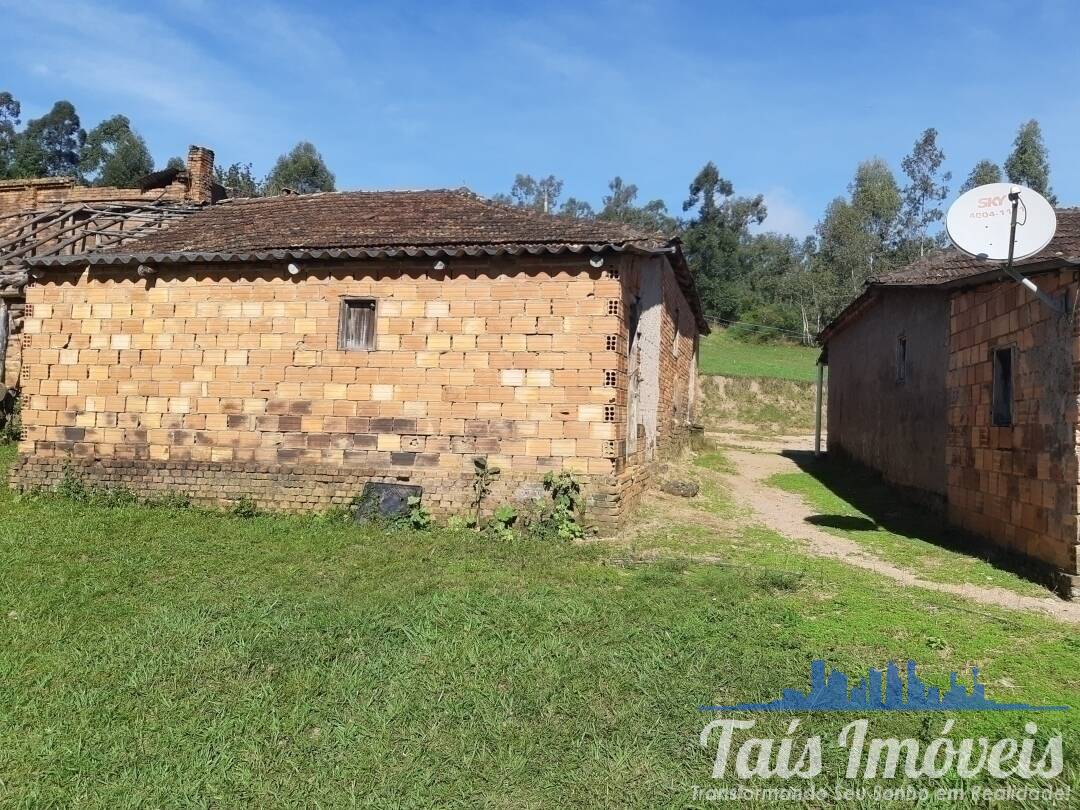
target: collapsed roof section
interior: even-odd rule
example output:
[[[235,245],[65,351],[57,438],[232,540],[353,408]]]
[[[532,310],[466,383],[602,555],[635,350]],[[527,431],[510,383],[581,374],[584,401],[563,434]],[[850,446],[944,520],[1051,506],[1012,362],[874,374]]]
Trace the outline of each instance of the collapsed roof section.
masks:
[[[0,296],[18,299],[27,280],[25,263],[33,260],[85,254],[89,251],[117,248],[161,229],[220,199],[222,190],[213,183],[214,152],[204,147],[193,145],[189,149],[185,166],[151,174],[141,180],[138,188],[85,186],[68,177],[27,178],[0,181]]]
[[[0,215],[0,296],[20,296],[28,279],[26,261],[34,259],[79,255],[91,251],[121,246],[161,229],[173,222],[191,215],[200,208],[199,204],[167,202],[129,202],[103,203],[61,203],[43,208],[26,210]]]

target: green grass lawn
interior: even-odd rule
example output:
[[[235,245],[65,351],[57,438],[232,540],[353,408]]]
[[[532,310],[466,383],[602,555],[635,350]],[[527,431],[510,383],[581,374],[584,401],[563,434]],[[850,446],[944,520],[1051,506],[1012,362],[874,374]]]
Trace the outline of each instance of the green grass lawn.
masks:
[[[700,340],[699,369],[701,374],[740,377],[758,377],[802,381],[816,380],[816,362],[821,349],[793,344],[751,343],[735,339],[725,330],[716,328],[713,332]]]
[[[248,806],[685,807],[694,785],[709,786],[712,755],[696,742],[707,716],[698,705],[774,698],[784,686],[806,687],[810,660],[820,657],[852,673],[912,656],[925,679],[941,684],[949,671],[979,664],[990,697],[1080,706],[1080,642],[1074,628],[1004,610],[971,610],[956,599],[896,586],[841,564],[802,556],[793,542],[744,522],[718,489],[701,501],[701,522],[666,509],[664,524],[625,543],[618,538],[575,545],[493,541],[468,531],[382,531],[320,517],[240,517],[188,509],[83,503],[52,496],[0,498],[0,804],[21,807]],[[1078,711],[1052,715],[959,715],[952,736],[1021,736],[1025,719],[1064,734],[1068,770],[1057,782],[1080,789],[1076,752],[1080,739]],[[901,712],[872,719],[873,734],[934,738],[945,718]],[[819,714],[802,717],[804,731],[832,739],[850,716]],[[791,715],[758,716],[761,734],[783,736]],[[821,783],[830,785],[844,764],[827,750]],[[725,462],[714,453],[693,470],[703,477]],[[685,550],[711,555],[712,563],[676,556]],[[650,562],[636,561],[634,549],[655,552]]]
[[[898,500],[895,490],[859,467],[822,460],[813,462],[813,471],[776,475],[766,482],[782,490],[800,495],[817,513],[815,523],[826,532],[854,540],[879,557],[911,570],[931,581],[999,586],[1027,595],[1046,596],[1048,591],[1039,585],[994,565],[978,556],[979,548],[970,546],[970,539],[944,522],[939,515]]]

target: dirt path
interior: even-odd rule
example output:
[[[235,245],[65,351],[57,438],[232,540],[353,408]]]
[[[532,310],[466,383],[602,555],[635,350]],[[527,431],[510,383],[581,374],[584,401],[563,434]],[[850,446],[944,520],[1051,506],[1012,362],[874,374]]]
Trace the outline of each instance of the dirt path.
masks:
[[[853,541],[826,532],[805,521],[815,512],[799,496],[768,486],[763,481],[774,474],[800,471],[794,461],[780,454],[784,450],[804,450],[812,448],[812,439],[796,437],[767,440],[742,439],[733,434],[717,434],[712,438],[735,448],[726,451],[739,472],[723,477],[737,503],[752,509],[764,525],[799,542],[812,554],[833,559],[880,574],[901,584],[956,595],[975,603],[1037,613],[1063,621],[1080,624],[1080,602],[1068,602],[1049,596],[1044,598],[1021,595],[1000,587],[944,583],[926,580],[911,571],[877,557]]]

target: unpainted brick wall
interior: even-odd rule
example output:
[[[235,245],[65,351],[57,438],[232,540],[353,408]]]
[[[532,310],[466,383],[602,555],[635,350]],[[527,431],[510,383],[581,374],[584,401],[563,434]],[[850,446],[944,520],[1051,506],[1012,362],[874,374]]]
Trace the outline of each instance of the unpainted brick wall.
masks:
[[[205,204],[212,201],[214,153],[207,148],[193,145],[189,148],[186,171],[179,174],[173,182],[163,188],[148,189],[87,186],[77,185],[72,177],[35,178],[0,181],[0,216],[23,213],[26,219],[32,218],[33,213],[61,206],[76,208],[80,206],[192,202]],[[54,224],[38,224],[34,240],[46,247],[63,243],[66,254],[80,253],[96,248],[99,236],[110,235],[144,225],[144,220],[133,218],[130,222],[112,220],[103,226],[101,220],[87,216],[80,224],[68,219],[57,220]],[[4,290],[11,316],[4,366],[0,371],[0,381],[6,389],[19,389],[21,381],[23,297],[16,287]],[[0,265],[6,264],[0,256]]]
[[[1077,554],[1077,496],[1078,476],[1076,446],[1078,380],[1076,315],[1061,318],[1019,285],[1009,281],[956,292],[951,301],[948,385],[948,499],[950,518],[961,526],[998,544],[1047,563],[1067,575],[1079,574]],[[994,348],[1015,347],[1013,425],[995,428],[991,415]],[[1054,295],[1065,294],[1074,303],[1077,287],[1071,270],[1034,277],[1042,290]]]
[[[25,211],[46,209],[58,205],[112,203],[203,202],[210,203],[214,152],[204,147],[190,146],[187,160],[187,171],[181,174],[168,186],[145,191],[135,188],[127,188],[78,185],[73,178],[58,177],[0,180],[0,216]]]
[[[200,500],[220,500],[222,475],[261,482],[248,493],[281,510],[339,503],[361,479],[405,480],[430,486],[435,505],[452,512],[467,501],[474,456],[483,455],[504,471],[499,495],[511,499],[537,494],[537,483],[546,470],[571,470],[586,479],[596,519],[617,521],[628,505],[614,476],[615,458],[624,435],[625,380],[604,373],[625,367],[619,344],[612,350],[607,339],[626,330],[616,303],[621,296],[616,257],[602,271],[578,257],[454,262],[443,272],[428,263],[362,262],[311,266],[294,279],[281,264],[163,269],[146,281],[127,268],[52,274],[26,291],[33,315],[26,319],[24,439],[14,477],[16,486],[48,486],[57,480],[58,460],[70,458],[81,471],[106,483],[121,481],[149,490],[167,480]],[[376,349],[372,351],[340,351],[337,347],[339,303],[342,296],[370,296],[378,301]],[[297,487],[273,494],[283,470],[296,477]]]
[[[692,383],[695,377],[694,368],[696,364],[697,334],[696,323],[687,301],[675,278],[674,271],[667,267],[662,281],[663,299],[663,315],[661,323],[660,390],[658,428],[658,446],[670,448],[677,446],[685,437],[687,426],[695,419],[692,410]]]
[[[46,209],[61,204],[138,202],[147,204],[159,201],[182,201],[188,198],[187,178],[179,179],[166,187],[142,192],[138,189],[107,187],[90,187],[77,185],[70,178],[34,178],[36,179],[0,181],[0,215],[15,213],[22,211]]]

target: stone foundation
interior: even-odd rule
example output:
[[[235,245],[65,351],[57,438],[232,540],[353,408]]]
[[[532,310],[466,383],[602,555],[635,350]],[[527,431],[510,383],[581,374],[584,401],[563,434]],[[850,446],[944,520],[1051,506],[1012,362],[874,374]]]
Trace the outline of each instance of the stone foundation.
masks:
[[[294,466],[228,462],[162,462],[140,459],[92,459],[22,456],[12,468],[10,486],[19,491],[54,490],[67,475],[73,475],[88,486],[129,490],[143,497],[184,496],[197,506],[228,507],[243,497],[252,500],[260,510],[271,512],[316,512],[350,504],[368,482],[415,484],[423,488],[423,506],[439,518],[472,513],[474,476],[455,471],[434,470],[405,476],[394,471],[323,465]],[[640,497],[647,474],[644,467],[635,465],[618,476],[576,476],[582,484],[586,507],[585,522],[603,531],[613,531],[621,524]],[[521,506],[549,499],[540,476],[504,471],[492,482],[490,494],[485,498],[483,512],[489,514],[499,504],[510,503]]]

